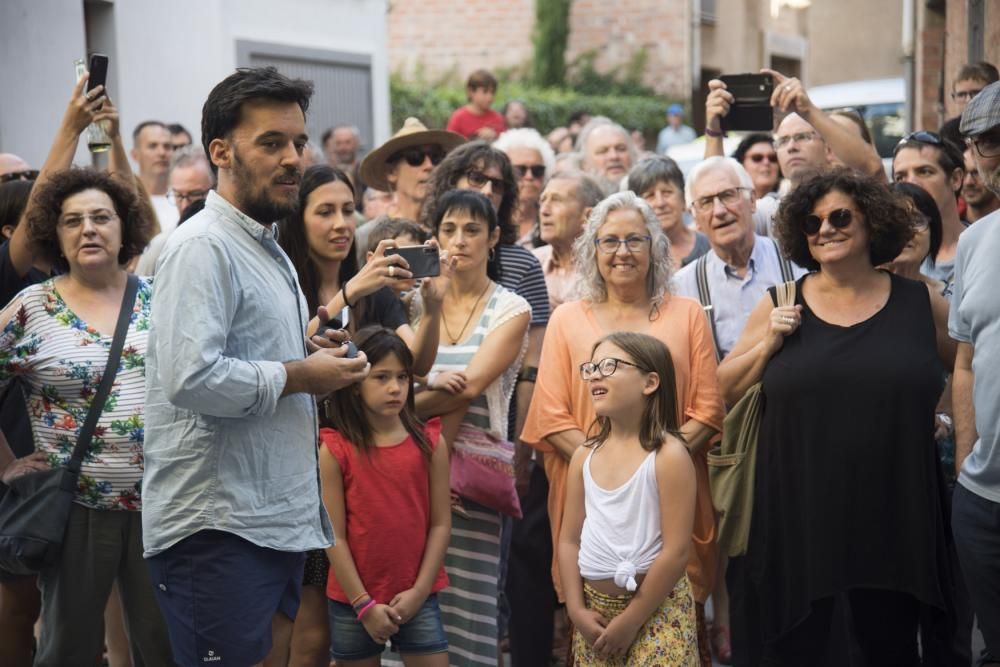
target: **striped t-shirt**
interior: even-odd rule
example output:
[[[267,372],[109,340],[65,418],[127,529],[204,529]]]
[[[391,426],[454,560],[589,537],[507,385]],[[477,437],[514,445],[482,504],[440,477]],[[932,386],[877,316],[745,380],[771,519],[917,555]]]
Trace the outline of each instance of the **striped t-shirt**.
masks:
[[[50,465],[57,466],[69,460],[105,368],[114,332],[97,332],[76,315],[63,300],[56,287],[56,278],[23,289],[0,314],[0,391],[5,391],[16,376],[20,378],[30,418],[35,449],[47,454]],[[83,460],[76,502],[95,509],[141,510],[140,492],[143,469],[145,355],[152,292],[150,282],[141,278],[117,375],[97,425],[90,447]]]
[[[547,324],[550,316],[550,306],[544,273],[540,263],[533,253],[520,246],[514,245],[502,245],[499,250],[500,278],[498,282],[504,287],[525,299],[531,307],[531,315],[530,326],[543,326]]]

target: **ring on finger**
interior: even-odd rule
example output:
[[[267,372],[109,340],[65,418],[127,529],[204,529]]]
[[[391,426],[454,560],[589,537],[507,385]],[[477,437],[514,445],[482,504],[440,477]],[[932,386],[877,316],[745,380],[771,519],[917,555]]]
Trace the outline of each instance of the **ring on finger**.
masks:
[[[389,266],[388,275],[390,278],[395,276],[395,265],[391,264]]]

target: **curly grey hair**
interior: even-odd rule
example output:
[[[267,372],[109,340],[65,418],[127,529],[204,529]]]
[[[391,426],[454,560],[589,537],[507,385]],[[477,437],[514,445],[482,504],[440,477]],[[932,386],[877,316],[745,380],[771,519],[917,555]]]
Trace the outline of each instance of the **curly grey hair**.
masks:
[[[529,128],[520,128],[506,131],[493,143],[493,147],[509,155],[510,150],[517,148],[531,149],[537,152],[542,160],[546,169],[545,179],[550,177],[555,170],[556,157],[552,148],[546,140],[535,129]]]
[[[673,270],[669,241],[652,209],[641,197],[630,191],[624,191],[609,196],[601,201],[592,211],[581,234],[574,243],[574,259],[580,281],[580,292],[583,299],[596,303],[604,302],[608,299],[607,286],[598,269],[596,241],[599,232],[611,211],[624,210],[635,210],[641,215],[651,240],[650,268],[646,278],[646,286],[654,307],[659,306],[670,293],[670,286]]]

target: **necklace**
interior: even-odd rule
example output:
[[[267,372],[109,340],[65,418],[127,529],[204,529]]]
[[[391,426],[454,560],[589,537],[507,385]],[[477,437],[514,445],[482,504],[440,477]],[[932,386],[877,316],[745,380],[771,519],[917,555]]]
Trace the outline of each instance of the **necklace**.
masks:
[[[479,304],[481,300],[492,284],[492,281],[487,281],[487,285],[477,298],[475,303],[457,337],[452,335],[449,326],[448,328],[447,318],[442,316],[442,320],[449,340],[451,341],[451,345],[456,345],[461,339],[470,323],[473,316],[476,312]]]

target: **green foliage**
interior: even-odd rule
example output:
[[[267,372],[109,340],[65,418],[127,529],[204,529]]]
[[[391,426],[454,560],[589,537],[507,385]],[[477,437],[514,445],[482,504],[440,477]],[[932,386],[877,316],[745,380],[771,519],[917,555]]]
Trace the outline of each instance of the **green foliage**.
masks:
[[[643,95],[617,93],[596,86],[590,95],[581,91],[554,87],[541,88],[520,83],[501,81],[494,107],[499,110],[507,100],[516,99],[523,101],[530,111],[534,127],[544,134],[557,127],[565,125],[570,114],[576,111],[586,111],[594,115],[606,115],[630,129],[640,129],[648,139],[664,126],[664,110],[673,100],[651,94]],[[393,132],[399,128],[407,116],[416,116],[430,128],[444,128],[453,110],[466,103],[464,87],[453,84],[434,84],[426,82],[407,82],[394,75],[390,82]]]
[[[536,22],[532,37],[534,49],[534,56],[532,60],[532,81],[539,86],[557,86],[564,83],[566,71],[565,55],[569,36],[569,21],[571,0],[536,0]]]
[[[595,95],[655,96],[656,92],[642,83],[648,60],[648,50],[644,47],[640,47],[625,65],[607,72],[599,72],[595,65],[598,55],[598,50],[589,50],[579,55],[569,66],[566,82],[568,86],[579,93]]]

